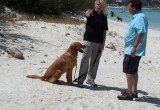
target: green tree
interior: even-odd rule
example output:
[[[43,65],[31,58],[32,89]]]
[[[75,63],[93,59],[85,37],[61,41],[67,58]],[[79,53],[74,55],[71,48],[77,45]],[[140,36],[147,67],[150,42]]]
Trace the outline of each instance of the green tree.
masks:
[[[7,6],[15,9],[18,10],[31,13],[37,14],[41,14],[58,15],[63,13],[61,12],[70,11],[83,11],[87,9],[88,8],[93,8],[94,4],[94,1],[96,0],[0,0],[0,3],[2,3]]]

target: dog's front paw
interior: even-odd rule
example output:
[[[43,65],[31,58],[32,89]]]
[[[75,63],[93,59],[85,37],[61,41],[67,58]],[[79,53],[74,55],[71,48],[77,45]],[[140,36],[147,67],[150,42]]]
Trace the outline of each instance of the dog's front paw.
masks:
[[[69,82],[71,81],[67,82],[68,83],[73,84],[73,82]]]

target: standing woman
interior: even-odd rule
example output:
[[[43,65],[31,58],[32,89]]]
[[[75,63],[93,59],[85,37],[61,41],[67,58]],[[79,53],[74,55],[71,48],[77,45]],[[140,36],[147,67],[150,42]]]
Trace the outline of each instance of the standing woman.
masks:
[[[82,88],[85,80],[87,77],[86,83],[92,86],[97,87],[97,85],[94,80],[96,79],[97,72],[101,55],[103,53],[97,54],[99,53],[99,49],[101,52],[104,48],[106,35],[106,31],[108,30],[108,25],[106,9],[106,0],[95,0],[95,7],[94,9],[90,9],[85,13],[86,15],[87,21],[86,25],[86,29],[85,31],[83,41],[84,39],[84,45],[88,46],[85,48],[83,56],[81,62],[79,73],[78,86]],[[84,74],[87,74],[82,77],[79,77]],[[94,62],[95,60],[95,64]],[[97,56],[98,55],[98,58]]]

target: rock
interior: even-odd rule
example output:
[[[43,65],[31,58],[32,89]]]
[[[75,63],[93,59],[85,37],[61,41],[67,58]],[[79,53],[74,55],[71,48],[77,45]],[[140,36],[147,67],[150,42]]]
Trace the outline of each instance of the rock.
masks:
[[[69,36],[70,34],[71,33],[66,33],[65,36]]]
[[[46,53],[44,56],[48,57],[48,55]]]
[[[16,58],[21,59],[23,60],[24,58],[23,53],[21,51],[14,47],[10,48],[7,48],[6,51],[7,53],[11,55],[11,56]]]
[[[0,36],[4,36],[4,34],[0,32]]]
[[[5,39],[1,39],[1,42],[7,42],[7,40]]]
[[[115,31],[111,31],[110,30],[109,35],[113,37],[117,36],[117,33]]]
[[[34,46],[30,46],[30,48],[34,48]]]
[[[47,63],[45,61],[41,61],[40,63]]]

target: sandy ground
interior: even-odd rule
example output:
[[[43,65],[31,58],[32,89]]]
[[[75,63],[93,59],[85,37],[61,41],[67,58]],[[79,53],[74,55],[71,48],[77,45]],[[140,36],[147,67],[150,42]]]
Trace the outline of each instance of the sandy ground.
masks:
[[[119,95],[121,90],[126,89],[126,82],[125,75],[122,71],[123,51],[123,34],[127,26],[127,24],[115,21],[109,20],[109,32],[106,38],[106,45],[111,42],[116,46],[116,50],[105,48],[101,59],[97,77],[96,82],[99,86],[97,87],[91,87],[87,85],[83,88],[76,87],[76,82],[72,87],[66,83],[65,74],[60,78],[61,82],[60,84],[53,84],[38,80],[26,78],[26,75],[32,73],[39,74],[43,75],[46,70],[51,63],[68,48],[70,43],[74,41],[82,42],[85,25],[70,25],[49,23],[41,22],[21,21],[12,23],[8,22],[0,22],[0,27],[4,35],[5,36],[0,36],[0,106],[1,110],[70,110],[160,110],[160,79],[159,75],[160,65],[160,53],[159,49],[160,45],[160,32],[158,31],[149,29],[148,37],[147,52],[146,56],[142,58],[140,65],[139,72],[139,83],[138,87],[139,91],[139,98],[132,101],[122,101],[117,99],[117,95]],[[11,57],[4,51],[4,47],[15,47],[24,53],[25,60],[21,60]],[[76,73],[74,68],[73,76],[78,77],[79,66],[81,58],[81,53],[79,53],[78,59],[78,63]]]

